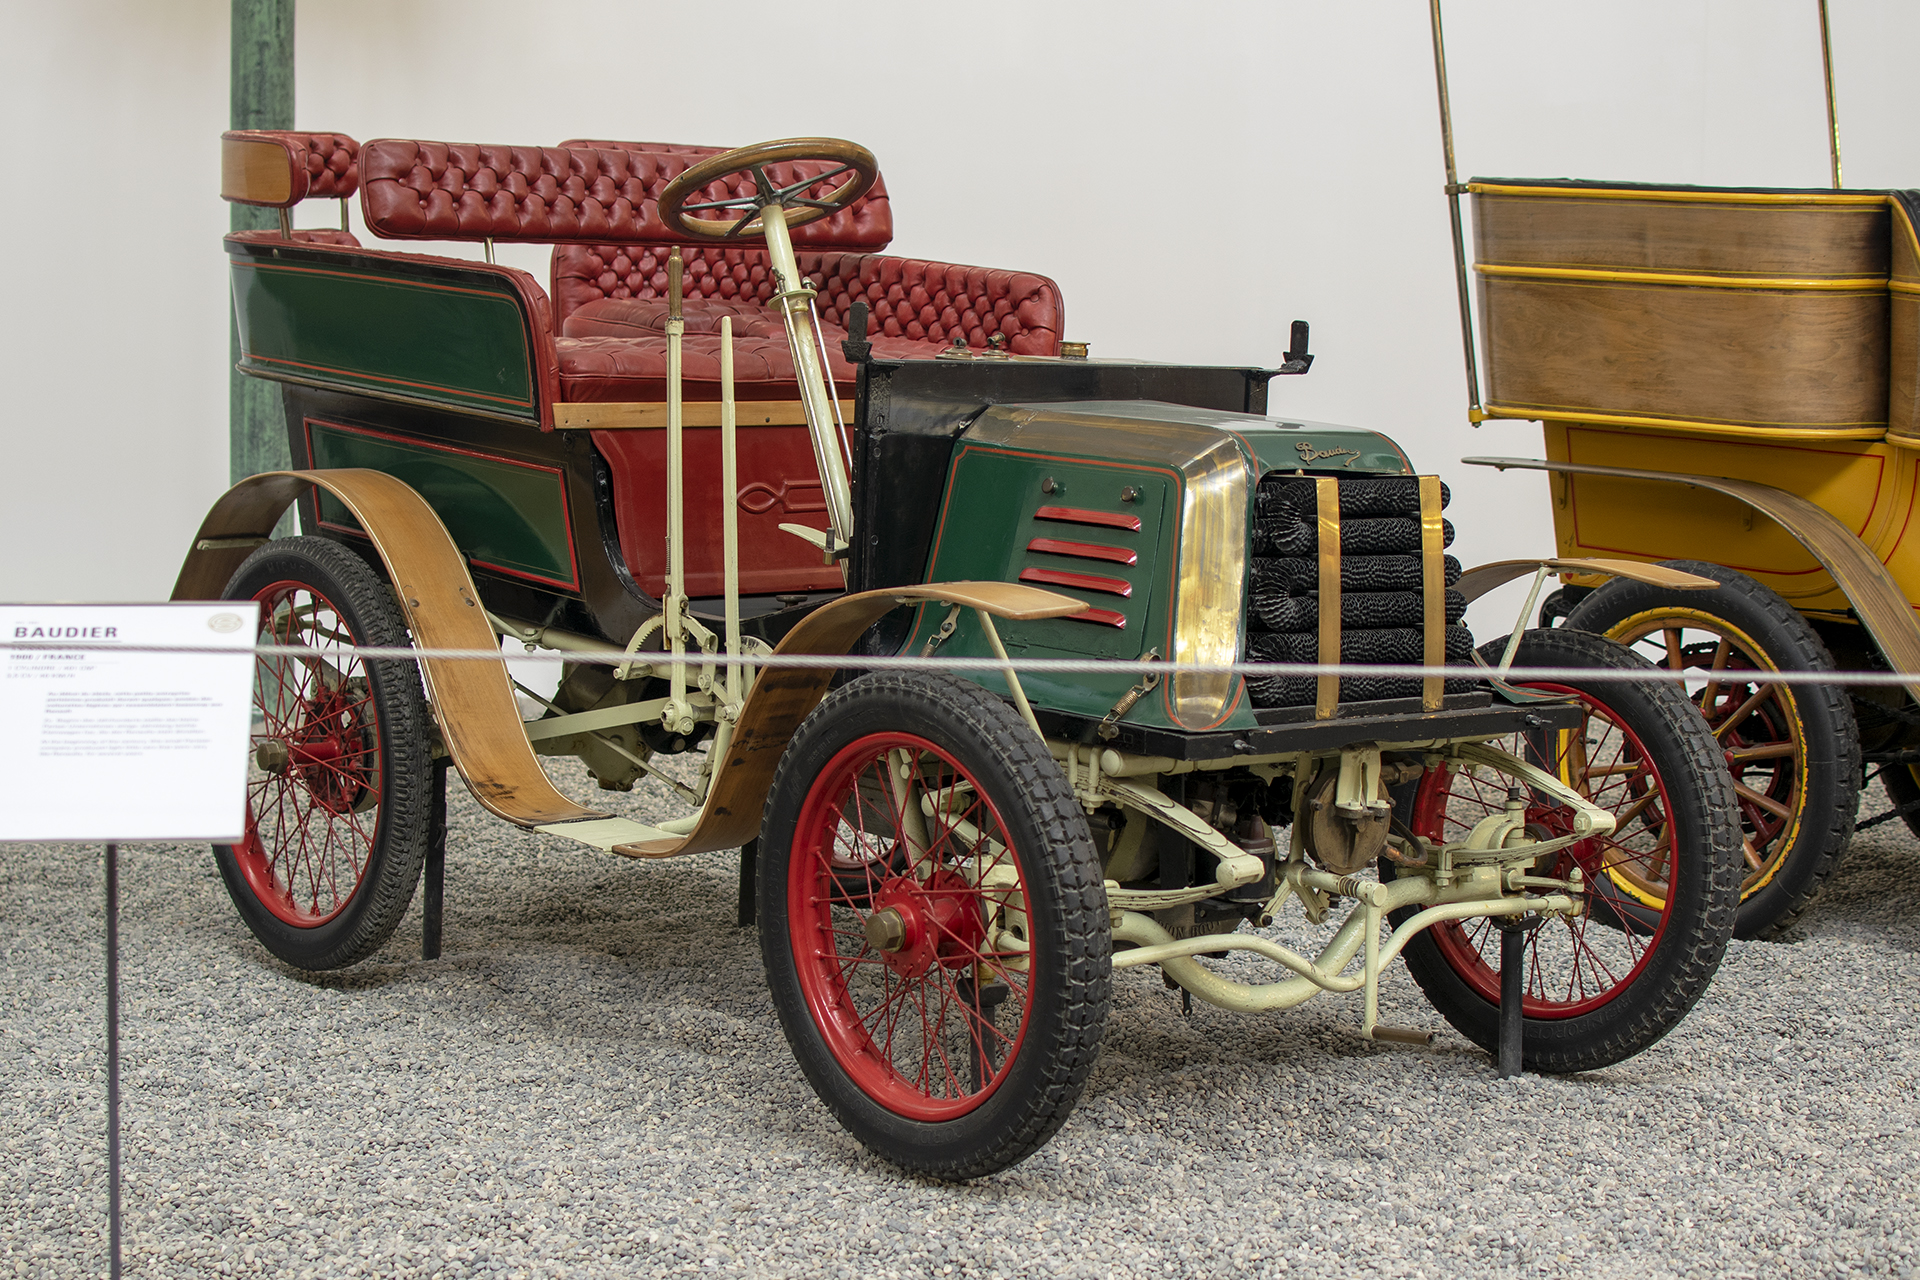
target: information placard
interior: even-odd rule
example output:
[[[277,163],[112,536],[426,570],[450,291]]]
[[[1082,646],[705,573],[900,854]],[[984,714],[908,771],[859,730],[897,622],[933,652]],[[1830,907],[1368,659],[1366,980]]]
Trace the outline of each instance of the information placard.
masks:
[[[252,602],[112,605],[0,605],[0,641],[33,647],[0,649],[0,840],[237,840],[243,832],[258,605]],[[214,652],[165,652],[141,647],[210,650]]]

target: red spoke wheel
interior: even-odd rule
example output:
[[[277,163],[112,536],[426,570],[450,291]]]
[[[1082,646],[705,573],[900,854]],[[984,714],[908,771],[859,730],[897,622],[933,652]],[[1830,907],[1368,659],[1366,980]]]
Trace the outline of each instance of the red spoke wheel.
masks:
[[[1561,1072],[1597,1069],[1639,1053],[1673,1028],[1704,992],[1731,937],[1743,866],[1738,804],[1723,758],[1705,722],[1679,689],[1669,684],[1576,679],[1522,684],[1524,688],[1573,697],[1585,716],[1579,728],[1531,733],[1492,744],[1540,767],[1615,816],[1616,831],[1543,854],[1528,873],[1565,880],[1577,866],[1588,887],[1586,911],[1575,918],[1548,918],[1526,936],[1523,1059],[1528,1069]],[[1491,1052],[1496,1049],[1502,930],[1484,919],[1441,923],[1418,935],[1404,952],[1410,972],[1436,1007],[1463,1034]],[[1511,779],[1444,764],[1424,771],[1404,818],[1414,833],[1435,841],[1462,841],[1480,820],[1505,809]],[[1615,643],[1575,631],[1525,632],[1515,665],[1644,671],[1646,664]],[[1537,790],[1528,796],[1528,834],[1543,841],[1571,832],[1569,810]],[[1484,646],[1482,654],[1497,662],[1505,639]]]
[[[851,1132],[877,1154],[913,1171],[951,1179],[984,1176],[1023,1159],[1047,1140],[1076,1104],[1102,1039],[1110,986],[1110,950],[1103,879],[1084,815],[1043,743],[1000,700],[973,684],[946,675],[871,675],[837,690],[808,717],[784,755],[767,802],[761,842],[760,915],[763,953],[777,1010],[800,1065],[822,1100]]]
[[[1848,697],[1840,686],[1769,682],[1769,671],[1831,672],[1835,662],[1807,620],[1767,587],[1736,571],[1699,561],[1669,561],[1671,567],[1721,582],[1715,591],[1677,591],[1618,578],[1587,597],[1569,614],[1565,626],[1618,640],[1655,665],[1687,673],[1686,694],[1712,729],[1739,798],[1745,867],[1736,937],[1768,937],[1785,929],[1808,907],[1837,866],[1851,837],[1861,779],[1859,734]]]
[[[362,660],[353,646],[406,646],[408,633],[384,584],[353,552],[323,539],[302,537],[270,543],[250,556],[229,584],[225,597],[259,602],[262,644],[304,647],[310,655],[262,657],[256,667],[245,836],[239,844],[215,846],[216,860],[239,913],[264,946],[283,961],[310,971],[356,964],[384,944],[404,914],[420,875],[429,831],[427,717],[416,668],[411,663]]]

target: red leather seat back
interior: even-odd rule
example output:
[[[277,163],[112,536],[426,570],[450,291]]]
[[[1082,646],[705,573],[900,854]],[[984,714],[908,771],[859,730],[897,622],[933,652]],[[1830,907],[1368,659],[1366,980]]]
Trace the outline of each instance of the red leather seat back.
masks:
[[[798,263],[819,295],[818,305],[823,323],[844,329],[853,301],[868,302],[872,336],[929,345],[927,355],[962,335],[970,347],[981,350],[995,333],[1005,336],[1010,353],[1056,356],[1064,319],[1061,293],[1052,279],[1036,274],[930,262],[878,254],[801,252]],[[618,245],[562,245],[553,254],[552,297],[560,334],[570,337],[628,336],[647,326],[631,302],[666,298],[666,250]],[[771,300],[773,289],[763,250],[690,247],[683,250],[689,332],[717,332],[717,316],[723,311],[736,316],[735,334],[744,334],[744,316]]]
[[[673,245],[685,239],[670,234],[658,219],[657,204],[661,191],[692,164],[723,149],[675,145],[654,149],[614,146],[520,147],[383,139],[364,144],[360,156],[362,208],[367,226],[382,238]],[[796,247],[878,249],[891,242],[890,205],[882,179],[866,195],[845,210],[794,231]],[[769,165],[771,180],[786,184],[827,166]],[[752,191],[750,178],[728,184],[727,196]],[[717,184],[709,189],[714,199],[723,195]]]

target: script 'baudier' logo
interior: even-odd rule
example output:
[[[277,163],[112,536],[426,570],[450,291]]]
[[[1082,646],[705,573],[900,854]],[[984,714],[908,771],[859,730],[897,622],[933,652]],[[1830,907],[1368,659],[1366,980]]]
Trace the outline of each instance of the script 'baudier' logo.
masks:
[[[243,620],[239,615],[232,613],[222,613],[211,616],[207,621],[208,627],[216,633],[227,634],[237,631],[243,624]]]

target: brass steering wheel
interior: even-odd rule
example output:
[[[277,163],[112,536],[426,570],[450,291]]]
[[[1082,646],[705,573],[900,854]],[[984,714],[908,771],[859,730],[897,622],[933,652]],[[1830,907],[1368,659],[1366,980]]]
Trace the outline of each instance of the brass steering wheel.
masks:
[[[771,141],[731,150],[699,162],[674,178],[662,192],[658,202],[658,217],[669,232],[695,239],[741,242],[763,234],[762,210],[777,203],[787,211],[786,223],[790,229],[823,219],[854,203],[868,192],[877,177],[877,163],[869,149],[846,140],[827,138],[799,138]],[[712,184],[739,175],[751,176],[753,193],[720,200],[690,200]],[[825,171],[780,185],[768,175],[768,165],[825,163]],[[846,179],[819,196],[807,194],[844,174]]]

